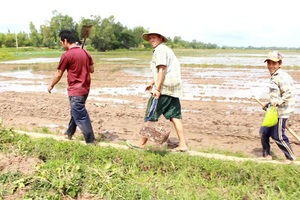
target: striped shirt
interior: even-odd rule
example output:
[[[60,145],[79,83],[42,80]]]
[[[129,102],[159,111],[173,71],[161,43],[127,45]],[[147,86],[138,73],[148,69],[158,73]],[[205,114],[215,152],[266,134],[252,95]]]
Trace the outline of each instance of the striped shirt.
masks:
[[[277,105],[279,118],[288,118],[290,114],[294,112],[295,107],[294,86],[293,80],[291,76],[280,68],[271,76],[270,81],[270,87],[269,89],[270,101],[272,105]]]
[[[166,71],[164,80],[163,84],[160,89],[161,94],[163,95],[167,95],[175,97],[181,97],[183,93],[182,89],[181,72],[181,67],[179,62],[173,51],[167,46],[163,43],[162,43],[156,47],[153,52],[152,59],[150,63],[150,67],[153,74],[154,80],[155,82],[155,86],[157,86],[158,75],[158,71],[157,66],[162,65],[166,66]]]

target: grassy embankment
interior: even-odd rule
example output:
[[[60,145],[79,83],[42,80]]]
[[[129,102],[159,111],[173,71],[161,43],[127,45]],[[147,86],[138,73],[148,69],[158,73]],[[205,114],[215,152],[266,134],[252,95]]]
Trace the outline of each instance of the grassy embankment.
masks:
[[[32,139],[25,135],[18,134],[11,130],[7,130],[2,127],[0,131],[0,155],[24,156],[38,159],[42,161],[31,174],[24,174],[20,171],[8,171],[0,173],[0,198],[5,199],[9,197],[17,199],[48,199],[81,198],[92,197],[96,199],[207,199],[298,199],[300,183],[299,179],[300,169],[298,165],[277,165],[265,163],[224,161],[188,155],[183,153],[174,154],[163,151],[139,151],[87,145],[77,142],[57,141],[53,139]]]

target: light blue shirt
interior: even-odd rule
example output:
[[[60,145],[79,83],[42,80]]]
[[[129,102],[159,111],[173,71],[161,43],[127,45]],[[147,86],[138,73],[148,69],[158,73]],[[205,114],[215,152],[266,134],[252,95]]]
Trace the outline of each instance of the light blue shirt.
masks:
[[[270,101],[272,105],[279,105],[277,106],[279,118],[288,118],[290,114],[294,112],[295,107],[294,86],[293,80],[291,76],[280,68],[271,76],[270,81],[269,93],[270,95]]]
[[[155,83],[155,87],[157,85],[158,75],[158,71],[157,66],[162,65],[166,66],[166,72],[165,76],[164,81],[161,88],[160,89],[161,94],[163,95],[167,95],[175,97],[182,97],[183,92],[182,90],[181,71],[181,67],[179,62],[177,58],[172,49],[171,49],[163,43],[159,44],[154,50],[152,58],[150,65],[151,71],[152,71]]]

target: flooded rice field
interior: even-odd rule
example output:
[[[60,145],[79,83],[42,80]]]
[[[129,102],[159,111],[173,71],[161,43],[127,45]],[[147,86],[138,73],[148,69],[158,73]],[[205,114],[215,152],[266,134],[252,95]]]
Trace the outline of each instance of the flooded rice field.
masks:
[[[209,99],[209,97],[221,97],[228,100],[231,98],[249,98],[254,95],[266,98],[267,91],[268,75],[265,69],[245,69],[223,68],[182,68],[182,75],[184,90],[184,99],[191,100]],[[4,78],[9,78],[12,80],[2,80],[0,84],[0,92],[8,91],[25,92],[46,92],[49,81],[51,81],[52,76],[47,75],[35,74],[30,70],[21,70],[17,71],[0,73],[0,79]],[[122,85],[114,88],[110,87],[91,88],[91,95],[103,94],[120,95],[143,95],[144,91],[145,79],[151,79],[148,68],[127,68],[121,71],[135,78],[131,85]],[[214,85],[205,83],[207,79],[213,79],[217,80],[217,83],[223,83]],[[201,79],[203,83],[202,84],[192,83],[191,79]],[[54,89],[54,92],[61,92],[65,93],[65,90]],[[299,87],[298,83],[295,87]]]
[[[217,55],[206,57],[182,57],[180,58],[180,62],[184,64],[206,64],[210,65],[215,64],[226,65],[247,66],[264,66],[263,62],[265,58],[266,54],[215,54]],[[284,57],[284,63],[282,63],[286,66],[299,66],[300,60],[300,55],[296,54],[286,54]]]
[[[251,56],[242,54],[235,54],[235,56],[203,57],[179,57],[181,64],[193,64],[197,65],[206,64],[217,64],[226,63],[225,67],[210,68],[208,67],[203,68],[199,67],[182,67],[182,75],[184,91],[184,95],[183,99],[192,101],[195,100],[209,101],[213,98],[218,101],[228,102],[229,101],[246,101],[253,97],[264,98],[268,98],[268,81],[269,75],[267,69],[263,67],[255,68],[250,66],[262,66],[264,58],[262,54],[251,54]],[[115,87],[91,87],[90,96],[101,101],[111,101],[120,102],[118,98],[120,95],[137,95],[148,96],[144,91],[145,80],[151,79],[148,67],[143,68],[129,67],[121,70],[133,79],[129,85],[119,85]],[[48,85],[53,75],[45,74],[35,73],[30,69],[23,70],[19,69],[14,71],[0,72],[0,92],[10,91],[21,92],[46,92]],[[38,58],[34,59],[2,62],[6,64],[20,64],[37,63],[58,62],[60,58]],[[289,55],[287,63],[291,66],[295,65],[300,62],[300,56],[296,55]],[[53,92],[66,94],[65,88],[55,87]],[[98,96],[102,94],[116,96],[117,98],[99,98]],[[297,91],[300,87],[299,80],[295,80],[295,87]],[[234,68],[229,65],[234,65],[244,66],[244,68]],[[114,58],[113,61],[117,60],[121,61],[126,58]],[[285,70],[292,75],[295,70]],[[213,79],[216,84],[212,84],[208,79]],[[300,93],[296,93],[298,100]],[[296,107],[300,107],[298,103]],[[120,101],[126,103],[127,101]]]

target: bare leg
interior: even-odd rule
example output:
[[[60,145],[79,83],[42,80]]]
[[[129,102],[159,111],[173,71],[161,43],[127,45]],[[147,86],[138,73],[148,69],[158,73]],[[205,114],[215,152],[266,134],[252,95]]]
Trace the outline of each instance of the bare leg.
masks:
[[[148,138],[142,137],[139,141],[135,141],[127,140],[126,142],[129,147],[135,149],[143,149],[145,146],[148,140]]]
[[[144,147],[146,144],[148,140],[148,138],[142,137],[137,143],[136,145],[141,148],[145,148]]]
[[[179,143],[178,147],[175,149],[182,150],[187,150],[188,148],[185,140],[185,136],[184,136],[182,120],[180,119],[175,118],[171,118],[171,122],[173,123],[178,137]]]

